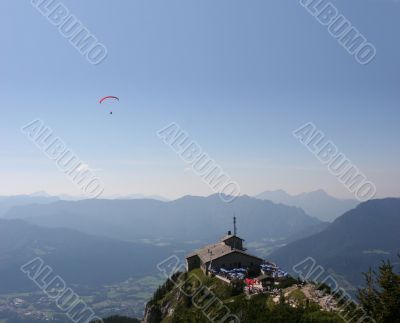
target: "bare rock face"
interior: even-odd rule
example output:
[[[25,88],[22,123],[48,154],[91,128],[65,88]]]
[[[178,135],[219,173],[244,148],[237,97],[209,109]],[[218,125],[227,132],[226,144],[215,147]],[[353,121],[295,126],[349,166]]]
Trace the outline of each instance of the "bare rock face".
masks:
[[[173,298],[169,300],[165,300],[160,304],[155,304],[150,301],[146,306],[144,317],[141,323],[160,323],[165,317],[173,316],[176,304],[181,300],[182,296],[181,292],[177,289]]]
[[[148,304],[146,306],[144,318],[143,317],[142,323],[157,323],[161,322],[162,316],[161,312],[158,306],[156,305],[150,304],[152,305]]]

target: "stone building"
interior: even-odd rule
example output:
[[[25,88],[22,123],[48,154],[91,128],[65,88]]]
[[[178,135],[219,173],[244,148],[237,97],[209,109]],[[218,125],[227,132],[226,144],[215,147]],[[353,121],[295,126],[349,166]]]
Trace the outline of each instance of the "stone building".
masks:
[[[217,243],[208,245],[191,253],[186,258],[188,272],[196,268],[201,268],[207,275],[209,268],[218,269],[223,268],[227,269],[240,268],[259,268],[263,261],[263,259],[247,253],[243,245],[244,240],[236,235],[236,218],[234,218],[234,235],[230,232]]]

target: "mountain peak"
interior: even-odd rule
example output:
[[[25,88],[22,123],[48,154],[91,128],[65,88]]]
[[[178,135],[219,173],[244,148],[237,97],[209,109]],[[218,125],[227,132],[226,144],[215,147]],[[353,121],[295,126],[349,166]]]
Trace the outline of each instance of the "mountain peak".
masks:
[[[45,191],[36,191],[38,192],[34,192],[28,195],[28,196],[33,197],[51,197],[51,195],[50,195]]]
[[[333,197],[329,195],[325,190],[321,189],[317,189],[317,190],[309,192],[305,192],[299,195],[311,195],[318,196],[331,197]]]
[[[297,195],[291,195],[282,190],[270,191],[266,191],[254,197],[265,200],[269,200],[275,203],[279,203],[302,208],[306,213],[323,221],[332,221],[345,212],[355,207],[358,203],[358,201],[349,199],[340,199],[332,196],[322,189],[318,189],[313,191],[301,193]]]

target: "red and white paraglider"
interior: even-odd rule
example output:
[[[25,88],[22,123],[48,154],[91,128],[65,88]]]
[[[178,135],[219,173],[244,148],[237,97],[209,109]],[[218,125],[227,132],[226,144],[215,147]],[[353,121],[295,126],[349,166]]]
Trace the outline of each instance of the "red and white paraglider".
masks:
[[[119,98],[115,96],[105,96],[107,97],[102,97],[104,98],[100,99],[99,104],[101,104],[105,101],[109,99],[111,99],[119,101]],[[110,114],[112,114],[112,111],[110,111]]]

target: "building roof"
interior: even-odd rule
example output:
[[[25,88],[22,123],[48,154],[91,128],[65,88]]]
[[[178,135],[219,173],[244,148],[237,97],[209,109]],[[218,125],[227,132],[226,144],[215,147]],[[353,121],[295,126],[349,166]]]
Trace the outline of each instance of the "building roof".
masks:
[[[243,250],[232,248],[224,243],[225,242],[218,242],[220,243],[212,244],[208,245],[189,254],[186,258],[190,258],[194,256],[198,256],[201,260],[204,263],[208,263],[206,262],[212,261],[228,254],[236,252],[244,254],[248,256],[256,258],[262,260],[261,258],[251,255],[243,251]],[[223,241],[225,240],[227,239],[223,239]]]
[[[207,245],[202,248],[195,251],[186,257],[189,258],[196,255],[200,258],[203,263],[208,262],[212,260],[216,259],[229,253],[233,250],[231,247],[222,242],[219,243]]]
[[[225,241],[233,237],[234,237],[243,241],[245,240],[235,235],[230,234],[232,235],[227,235],[222,238],[221,241]]]

